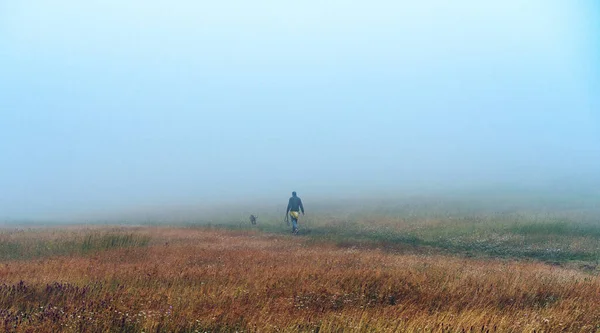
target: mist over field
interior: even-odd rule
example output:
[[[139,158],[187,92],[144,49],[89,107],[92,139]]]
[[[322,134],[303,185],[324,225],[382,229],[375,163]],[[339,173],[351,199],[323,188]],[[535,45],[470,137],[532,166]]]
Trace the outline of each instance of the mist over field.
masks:
[[[214,2],[180,1],[29,1],[0,1],[0,221],[157,220],[185,221],[232,211],[234,218],[253,212],[283,216],[289,194],[294,190],[306,201],[307,211],[341,211],[358,207],[375,210],[404,203],[443,202],[426,206],[449,211],[472,204],[478,209],[494,211],[523,208],[597,211],[600,189],[600,10],[597,1],[511,0],[491,3],[472,0],[411,2],[379,0],[361,3],[305,1],[294,4],[262,0]]]

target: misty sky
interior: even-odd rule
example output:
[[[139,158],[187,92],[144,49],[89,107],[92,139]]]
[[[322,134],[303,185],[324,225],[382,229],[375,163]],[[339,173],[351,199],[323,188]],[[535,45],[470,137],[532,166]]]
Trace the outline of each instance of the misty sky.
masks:
[[[597,0],[409,1],[387,0],[361,1],[321,1],[63,0],[0,0],[0,218],[41,218],[142,206],[279,198],[284,206],[292,189],[308,200],[310,196],[386,189],[401,192],[406,189],[457,184],[486,184],[594,174],[600,170],[600,5]]]

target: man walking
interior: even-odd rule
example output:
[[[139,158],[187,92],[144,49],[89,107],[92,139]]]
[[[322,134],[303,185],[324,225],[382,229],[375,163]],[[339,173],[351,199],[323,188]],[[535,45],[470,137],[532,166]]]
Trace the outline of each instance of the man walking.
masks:
[[[289,216],[292,220],[292,232],[297,235],[298,231],[298,224],[299,212],[301,211],[304,216],[304,208],[301,199],[298,197],[296,191],[292,192],[292,197],[290,197],[286,211],[286,215],[285,220],[289,226]]]

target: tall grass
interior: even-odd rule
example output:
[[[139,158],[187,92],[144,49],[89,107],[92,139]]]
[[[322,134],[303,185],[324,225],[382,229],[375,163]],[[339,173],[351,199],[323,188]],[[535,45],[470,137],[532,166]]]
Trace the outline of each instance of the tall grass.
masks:
[[[0,231],[0,260],[9,260],[30,259],[61,255],[76,255],[87,254],[109,249],[115,248],[147,246],[150,240],[149,236],[132,232],[125,229],[106,230],[82,229],[74,231],[70,230],[46,229],[30,229],[26,231],[20,229]]]
[[[595,331],[600,330],[600,280],[596,275],[537,262],[471,258],[438,254],[393,252],[378,248],[339,247],[336,242],[242,230],[149,227],[137,229],[132,234],[153,239],[147,247],[122,247],[101,237],[93,243],[106,248],[91,255],[83,253],[67,256],[40,257],[34,260],[0,261],[0,329],[17,332],[225,332],[240,331],[253,332],[342,331],[375,332],[413,331],[448,332],[476,331],[480,332]]]

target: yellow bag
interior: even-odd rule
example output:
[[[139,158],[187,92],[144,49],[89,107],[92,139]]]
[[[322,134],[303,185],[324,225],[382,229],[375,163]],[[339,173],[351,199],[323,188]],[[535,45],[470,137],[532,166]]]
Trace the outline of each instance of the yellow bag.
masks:
[[[299,217],[299,212],[295,211],[290,211],[290,216],[295,219],[298,219]]]

